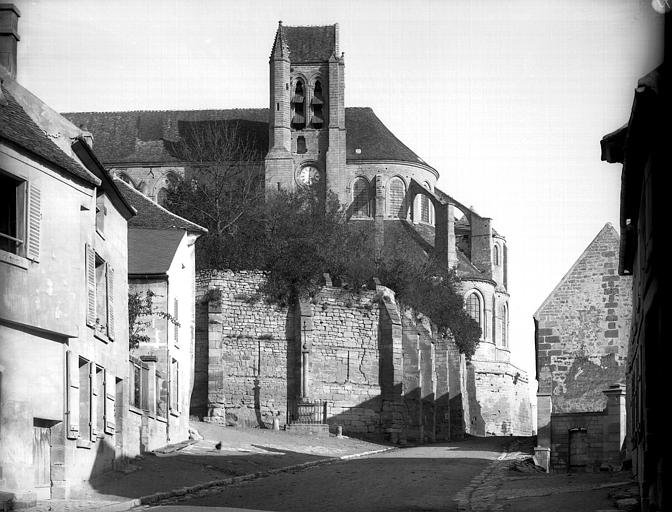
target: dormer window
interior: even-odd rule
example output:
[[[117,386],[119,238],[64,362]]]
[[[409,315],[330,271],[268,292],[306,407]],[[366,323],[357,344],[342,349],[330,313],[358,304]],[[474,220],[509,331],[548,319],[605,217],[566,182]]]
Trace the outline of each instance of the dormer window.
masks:
[[[305,94],[304,85],[301,80],[297,80],[295,87],[294,94],[291,100],[292,113],[291,126],[293,129],[300,130],[304,129],[306,124],[305,117]]]
[[[311,124],[313,128],[322,128],[324,121],[323,107],[324,103],[321,83],[318,79],[315,83],[313,91],[313,95],[311,99],[311,109],[312,111]]]

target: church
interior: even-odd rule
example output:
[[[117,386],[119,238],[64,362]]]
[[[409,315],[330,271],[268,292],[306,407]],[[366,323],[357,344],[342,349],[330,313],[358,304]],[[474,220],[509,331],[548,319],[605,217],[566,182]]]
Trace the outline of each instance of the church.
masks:
[[[300,394],[301,362],[297,352],[295,369],[290,348],[298,337],[314,335],[314,356],[303,378],[310,374],[313,398],[322,400],[325,423],[349,425],[353,433],[402,432],[397,416],[384,401],[396,393],[410,400],[409,387],[417,384],[421,403],[431,395],[432,432],[440,432],[442,419],[437,404],[441,388],[451,403],[444,418],[455,424],[451,432],[478,435],[531,435],[532,427],[527,374],[510,362],[506,239],[492,227],[492,222],[436,187],[440,173],[411,150],[384,125],[370,107],[345,107],[344,55],[339,44],[339,26],[286,26],[279,22],[269,58],[269,108],[185,111],[85,112],[63,114],[76,125],[92,134],[89,140],[106,168],[158,203],[163,203],[171,174],[186,175],[195,165],[173,149],[190,125],[207,122],[231,122],[248,133],[261,155],[266,191],[312,187],[319,193],[334,192],[346,209],[350,222],[370,222],[380,244],[407,236],[423,252],[457,271],[468,312],[482,329],[482,340],[471,362],[450,349],[445,353],[454,363],[442,365],[431,329],[384,305],[385,290],[379,290],[362,315],[353,314],[352,348],[335,339],[327,343],[331,315],[320,320],[319,315],[338,303],[341,310],[353,301],[331,297],[320,309],[317,304],[302,305],[297,312],[275,312],[283,325],[264,330],[267,312],[259,310],[245,333],[224,324],[246,324],[239,317],[227,316],[226,309],[256,308],[225,287],[244,287],[247,277],[230,273],[218,276],[218,304],[210,303],[202,313],[211,320],[199,331],[197,318],[194,395],[191,406],[206,407],[208,416],[243,417],[246,407],[264,421],[284,413],[291,424],[291,401]],[[400,388],[383,389],[380,331],[391,330],[391,358],[393,380]],[[263,387],[263,366],[271,373],[281,359],[285,375],[273,375],[274,389]],[[237,357],[248,350],[257,363],[249,372]],[[410,421],[422,432],[428,423],[426,409]],[[309,318],[312,334],[291,326]],[[315,342],[320,328],[327,334],[319,338],[326,344],[322,353]],[[199,279],[203,298],[214,285]],[[361,382],[350,371],[358,357]],[[226,369],[211,367],[215,353]],[[213,341],[212,314],[220,324]],[[374,349],[368,350],[360,340],[369,336]],[[248,280],[255,283],[259,276],[250,271]],[[327,380],[323,374],[332,370],[337,372]],[[413,382],[411,369],[421,376]],[[364,368],[370,364],[371,372],[364,377]],[[353,417],[352,409],[365,411]],[[362,398],[344,397],[351,392]]]

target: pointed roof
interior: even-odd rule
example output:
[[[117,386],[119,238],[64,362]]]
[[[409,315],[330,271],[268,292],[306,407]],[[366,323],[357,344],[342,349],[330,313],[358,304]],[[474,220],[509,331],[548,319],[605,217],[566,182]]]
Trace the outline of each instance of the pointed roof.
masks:
[[[557,292],[562,289],[567,282],[570,281],[577,268],[583,265],[597,252],[599,247],[606,245],[612,248],[614,261],[618,262],[618,256],[620,239],[619,235],[611,223],[607,222],[600,231],[570,268],[553,290],[547,297],[533,315],[534,318],[538,318],[542,311],[554,298]],[[599,256],[603,257],[603,251],[599,251]]]
[[[274,43],[274,53],[278,47],[279,42],[289,48],[289,58],[292,63],[301,63],[324,62],[328,61],[337,51],[337,32],[336,25],[320,26],[284,26],[280,23],[276,35],[276,39]]]
[[[137,211],[137,215],[128,221],[128,228],[147,230],[150,229],[166,231],[167,230],[182,230],[202,234],[207,233],[207,229],[173,213],[153,201],[124,181],[118,178],[114,178],[114,182],[117,186],[122,195]]]

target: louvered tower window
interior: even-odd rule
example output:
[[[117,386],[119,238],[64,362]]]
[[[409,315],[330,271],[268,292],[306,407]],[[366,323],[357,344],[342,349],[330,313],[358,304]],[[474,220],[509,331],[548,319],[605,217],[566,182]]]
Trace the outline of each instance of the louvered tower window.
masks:
[[[353,191],[352,205],[353,217],[371,217],[370,196],[369,188],[370,190],[369,182],[364,177],[358,177],[354,182],[352,191]]]
[[[297,80],[295,87],[294,94],[291,99],[292,113],[291,126],[293,129],[300,130],[304,129],[306,124],[305,117],[305,94],[304,85],[301,80]]]
[[[398,177],[394,177],[389,181],[388,200],[388,216],[392,217],[403,218],[405,217],[404,207],[405,193],[405,186],[402,180]]]
[[[315,83],[313,91],[313,95],[311,99],[311,105],[312,113],[311,124],[313,128],[322,128],[324,124],[324,120],[323,107],[324,103],[321,83],[318,79]]]

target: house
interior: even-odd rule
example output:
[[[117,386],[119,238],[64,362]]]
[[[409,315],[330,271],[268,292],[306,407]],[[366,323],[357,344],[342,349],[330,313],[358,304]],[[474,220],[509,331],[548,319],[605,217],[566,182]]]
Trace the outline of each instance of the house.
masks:
[[[256,162],[263,171],[265,191],[311,188],[318,193],[334,192],[347,209],[348,220],[369,226],[375,232],[378,248],[393,248],[398,238],[410,239],[421,258],[431,257],[456,270],[460,279],[467,309],[482,329],[482,339],[477,352],[464,370],[464,394],[458,392],[465,432],[477,435],[531,435],[531,411],[527,389],[527,373],[511,363],[508,329],[508,251],[505,237],[493,228],[492,220],[475,212],[436,186],[440,173],[401,142],[369,108],[345,108],[344,57],[340,50],[339,25],[305,27],[279,25],[273,40],[269,62],[270,86],[267,108],[188,111],[82,112],[63,115],[95,134],[97,150],[108,169],[161,203],[165,197],[171,174],[195,177],[202,162],[176,149],[194,134],[235,129],[256,148]],[[196,368],[207,388],[209,371]],[[242,396],[253,395],[252,383]],[[274,402],[284,402],[278,394]],[[254,383],[254,375],[245,382]]]
[[[38,498],[67,498],[72,487],[113,466],[115,461],[124,456],[124,403],[128,402],[127,222],[135,212],[96,157],[86,139],[90,137],[16,82],[16,50],[19,10],[9,3],[0,5],[0,303],[0,489],[13,493],[16,501],[26,505]]]
[[[665,238],[668,213],[666,209],[666,195],[670,188],[671,157],[668,143],[670,126],[669,57],[656,69],[640,79],[635,90],[632,109],[627,125],[605,136],[601,141],[603,161],[622,164],[620,216],[621,230],[619,269],[620,275],[631,275],[633,303],[627,367],[628,403],[628,439],[632,453],[632,469],[640,484],[641,511],[667,510],[669,506],[669,491],[665,497],[665,472],[669,470],[669,456],[666,447],[666,405],[669,401],[665,391],[665,377],[670,356],[669,336],[665,320],[671,306],[668,290],[670,285]],[[665,14],[665,50],[671,48],[669,14]]]
[[[168,211],[122,180],[115,179],[124,199],[136,209],[137,215],[128,222],[128,270],[129,292],[140,300],[146,300],[149,292],[156,314],[142,315],[137,319],[141,328],[140,333],[146,337],[131,349],[131,379],[151,388],[145,395],[156,399],[143,405],[143,395],[138,388],[137,396],[132,399],[127,440],[134,445],[141,441],[145,451],[188,438],[190,398],[193,386],[195,323],[195,241],[207,230]],[[143,417],[146,410],[145,439],[137,439]]]
[[[607,223],[597,235],[534,314],[536,363],[538,384],[538,447],[536,451],[538,463],[548,469],[597,470],[605,464],[619,465],[622,461],[621,452],[625,438],[625,381],[632,302],[630,277],[618,275],[618,258],[619,236],[611,224]]]

